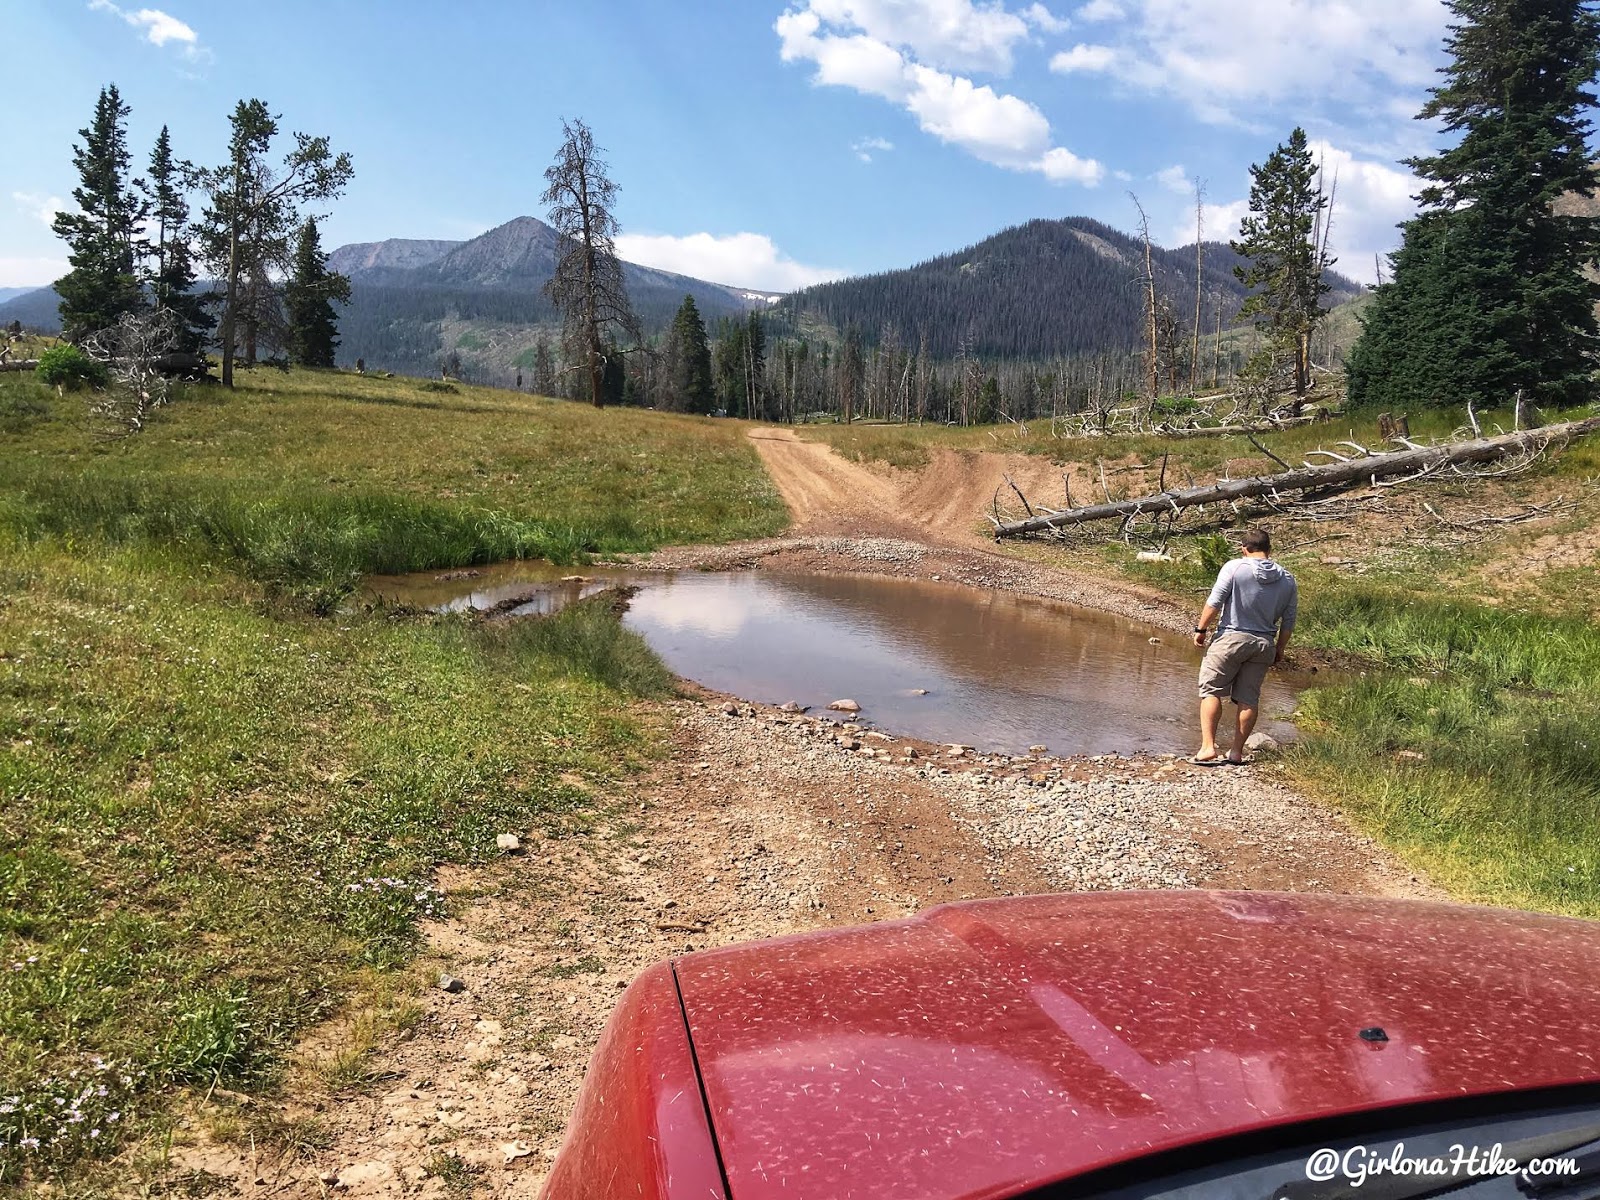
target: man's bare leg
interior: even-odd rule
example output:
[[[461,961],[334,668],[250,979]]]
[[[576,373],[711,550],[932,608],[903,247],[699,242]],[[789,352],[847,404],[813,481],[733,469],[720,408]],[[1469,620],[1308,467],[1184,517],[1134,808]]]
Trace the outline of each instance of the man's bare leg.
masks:
[[[1194,758],[1199,759],[1213,759],[1219,757],[1216,737],[1220,719],[1222,700],[1217,696],[1202,696],[1200,702],[1200,720],[1202,736],[1202,743]]]
[[[1258,715],[1258,707],[1241,705],[1237,707],[1236,720],[1236,737],[1227,757],[1231,763],[1239,763],[1243,761],[1247,741],[1254,729]]]

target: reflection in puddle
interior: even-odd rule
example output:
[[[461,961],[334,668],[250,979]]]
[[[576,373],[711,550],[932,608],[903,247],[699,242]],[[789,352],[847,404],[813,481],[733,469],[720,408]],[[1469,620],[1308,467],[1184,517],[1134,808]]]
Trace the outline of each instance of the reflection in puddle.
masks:
[[[625,617],[676,674],[720,691],[763,702],[793,701],[819,709],[842,696],[857,700],[873,725],[931,741],[962,743],[1016,753],[1041,743],[1057,754],[1189,750],[1199,651],[1171,633],[1150,644],[1151,629],[1065,604],[918,580],[754,572],[669,574],[590,570],[581,579],[542,564],[507,564],[468,580],[428,576],[372,581],[373,592],[433,608],[491,608],[525,595],[518,614],[545,614],[608,586],[624,583],[640,587]],[[1279,676],[1268,683],[1267,712],[1291,710],[1297,688]]]

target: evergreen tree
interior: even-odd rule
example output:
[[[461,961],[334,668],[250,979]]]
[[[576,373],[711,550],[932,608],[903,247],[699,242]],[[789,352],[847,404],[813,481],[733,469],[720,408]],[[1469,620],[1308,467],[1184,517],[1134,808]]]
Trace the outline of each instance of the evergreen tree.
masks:
[[[1252,291],[1241,308],[1240,315],[1254,318],[1256,326],[1264,331],[1275,354],[1293,358],[1295,396],[1304,396],[1310,385],[1310,337],[1325,313],[1320,298],[1330,289],[1322,276],[1332,263],[1319,243],[1327,201],[1318,182],[1319,170],[1311,155],[1304,130],[1296,127],[1287,142],[1277,146],[1262,165],[1252,165],[1249,213],[1241,222],[1240,237],[1230,247],[1250,263],[1234,267],[1236,277]]]
[[[68,243],[71,271],[56,284],[64,335],[74,343],[114,324],[122,314],[140,309],[144,303],[136,270],[136,243],[145,212],[138,191],[127,179],[129,159],[125,122],[129,111],[114,84],[101,89],[90,125],[78,132],[82,142],[73,149],[73,162],[81,181],[72,193],[79,212],[57,214],[53,223],[54,232]]]
[[[627,394],[626,371],[626,357],[614,340],[606,342],[602,368],[602,388],[603,404],[616,405],[624,403]]]
[[[328,271],[315,219],[307,218],[301,226],[297,238],[292,273],[285,287],[288,328],[288,350],[291,361],[310,367],[332,368],[335,364],[335,350],[338,344],[338,318],[333,306],[335,301],[348,302],[351,294],[350,282],[344,275]]]
[[[247,362],[253,361],[256,337],[273,319],[277,293],[272,281],[273,272],[288,267],[300,204],[338,197],[354,173],[348,153],[333,154],[328,138],[294,134],[295,147],[285,155],[281,170],[268,163],[268,153],[280,127],[263,100],[240,100],[230,116],[229,161],[195,176],[209,197],[201,239],[207,260],[224,280],[220,335],[223,385],[232,387],[234,360],[242,345]]]
[[[556,388],[556,369],[554,356],[549,338],[541,333],[535,342],[532,386],[536,394],[548,397],[554,395]]]
[[[714,390],[718,409],[737,417],[744,415],[745,356],[746,329],[743,322],[724,317],[719,323],[712,354]]]
[[[186,353],[198,353],[216,322],[207,310],[206,298],[193,290],[196,281],[189,228],[189,207],[184,194],[184,177],[190,165],[173,159],[168,128],[163,125],[153,150],[149,167],[149,182],[143,188],[147,201],[148,218],[155,240],[147,245],[152,264],[146,280],[154,307],[171,311],[177,320],[177,340],[173,349]]]
[[[715,394],[713,386],[711,353],[705,325],[692,296],[686,295],[673,322],[672,336],[676,343],[675,377],[671,382],[678,406],[684,411],[695,413],[710,413],[715,405]]]
[[[1408,163],[1425,181],[1419,215],[1403,226],[1403,246],[1391,259],[1391,282],[1380,287],[1350,361],[1350,394],[1354,403],[1398,407],[1414,403],[1496,405],[1511,402],[1520,392],[1528,402],[1562,407],[1592,399],[1600,339],[1594,310],[1600,287],[1582,273],[1600,252],[1600,222],[1556,212],[1555,202],[1566,193],[1593,196],[1596,155],[1587,145],[1593,81],[1600,64],[1600,16],[1583,0],[1447,0],[1458,19],[1446,42],[1452,60],[1419,118],[1441,121],[1446,134],[1460,135],[1452,147]]]

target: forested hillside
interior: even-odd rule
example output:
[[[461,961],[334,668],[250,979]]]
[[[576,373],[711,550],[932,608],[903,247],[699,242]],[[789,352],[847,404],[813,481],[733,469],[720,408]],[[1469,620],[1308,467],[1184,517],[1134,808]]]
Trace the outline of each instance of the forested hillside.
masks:
[[[365,359],[367,365],[415,375],[438,371],[441,355],[457,354],[466,373],[496,381],[531,363],[539,335],[553,336],[561,319],[542,291],[554,268],[557,235],[542,220],[521,216],[464,243],[395,241],[340,248],[329,261],[352,278],[353,294],[341,317],[341,360]],[[646,335],[663,331],[686,295],[693,295],[702,311],[712,317],[737,316],[766,301],[742,290],[624,262],[624,279],[636,314]]]
[[[780,313],[799,327],[821,323],[837,331],[854,326],[870,343],[889,325],[913,345],[926,335],[931,356],[945,360],[966,352],[990,358],[1035,359],[1137,349],[1143,344],[1144,304],[1140,284],[1145,272],[1143,242],[1089,218],[1032,221],[1006,230],[971,247],[909,268],[818,285],[794,294],[780,305]],[[1207,242],[1203,248],[1202,327],[1213,330],[1219,310],[1224,326],[1234,320],[1245,293],[1232,270],[1241,260],[1224,244]],[[1195,297],[1195,246],[1169,250],[1153,247],[1152,259],[1158,295],[1168,303],[1179,327],[1193,328]],[[1336,275],[1325,303],[1334,306],[1360,293],[1360,286]]]

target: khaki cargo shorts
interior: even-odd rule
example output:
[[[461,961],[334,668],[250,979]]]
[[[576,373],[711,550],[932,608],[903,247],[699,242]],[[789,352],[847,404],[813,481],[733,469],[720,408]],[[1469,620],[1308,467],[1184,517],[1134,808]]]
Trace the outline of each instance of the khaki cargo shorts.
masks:
[[[1235,631],[1222,634],[1213,640],[1204,657],[1199,676],[1199,695],[1230,698],[1241,707],[1258,707],[1262,685],[1275,656],[1277,639],[1262,635]]]

